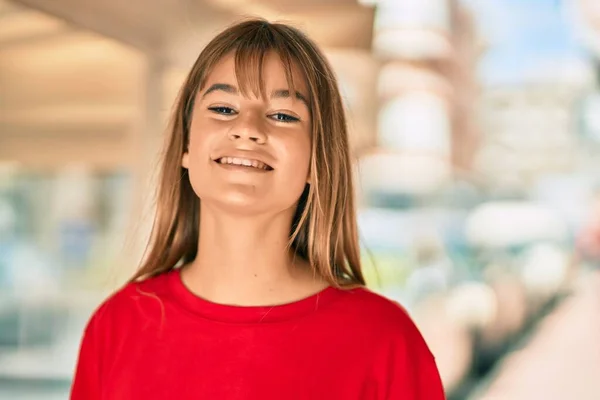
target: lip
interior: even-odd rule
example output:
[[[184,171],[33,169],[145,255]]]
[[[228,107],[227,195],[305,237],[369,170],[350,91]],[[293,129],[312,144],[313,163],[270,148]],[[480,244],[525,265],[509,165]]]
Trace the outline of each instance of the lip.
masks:
[[[257,161],[267,166],[268,167],[267,172],[273,170],[272,162],[268,161],[267,162],[267,158],[258,153],[247,151],[242,152],[238,151],[234,151],[230,152],[225,152],[215,157],[211,157],[211,161],[212,161],[224,167],[241,168],[248,168],[246,167],[228,164],[222,164],[218,161],[225,157],[233,158],[237,158],[244,159],[252,161]]]

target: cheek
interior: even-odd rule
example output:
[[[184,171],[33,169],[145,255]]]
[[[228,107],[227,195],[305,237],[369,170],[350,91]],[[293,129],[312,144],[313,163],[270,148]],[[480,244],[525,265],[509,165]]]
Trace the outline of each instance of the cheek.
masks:
[[[292,143],[286,145],[285,152],[289,162],[285,163],[289,173],[299,177],[301,179],[305,179],[308,172],[311,156],[311,149],[310,140],[304,138],[301,140],[297,140]]]
[[[203,148],[204,143],[202,141],[191,139],[188,148],[188,160],[189,165],[188,169],[191,176],[196,175],[201,171],[205,163],[205,158]]]
[[[196,120],[192,122],[190,130],[188,150],[190,161],[190,165],[205,165],[210,156],[210,149],[214,141],[216,136],[219,133],[217,129],[208,122],[203,120]]]
[[[292,144],[286,146],[285,150],[286,154],[285,172],[281,176],[290,195],[299,198],[303,191],[307,182],[309,175],[311,152],[310,140],[303,140],[301,141],[296,141]]]
[[[201,190],[206,186],[206,182],[209,177],[210,158],[210,154],[209,150],[210,146],[210,135],[205,135],[198,131],[191,128],[190,133],[190,140],[188,146],[188,173],[191,185],[198,196],[202,195]]]

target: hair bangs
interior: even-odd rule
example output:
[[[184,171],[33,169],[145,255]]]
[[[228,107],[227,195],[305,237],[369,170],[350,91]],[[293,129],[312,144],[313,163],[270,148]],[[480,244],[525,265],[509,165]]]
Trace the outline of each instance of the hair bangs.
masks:
[[[293,65],[297,62],[291,53],[290,49],[282,43],[275,30],[271,27],[265,27],[266,32],[257,31],[255,35],[249,35],[241,39],[237,46],[233,49],[235,56],[235,72],[238,86],[242,94],[247,98],[251,95],[265,99],[269,96],[266,92],[264,74],[264,62],[266,57],[273,53],[278,56],[285,72],[288,88],[291,94],[296,92],[293,76]]]

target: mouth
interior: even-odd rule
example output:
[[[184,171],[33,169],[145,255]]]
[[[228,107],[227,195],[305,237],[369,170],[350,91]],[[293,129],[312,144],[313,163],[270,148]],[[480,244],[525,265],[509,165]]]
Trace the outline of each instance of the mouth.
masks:
[[[227,166],[240,167],[244,168],[253,169],[264,171],[270,171],[274,169],[271,166],[261,161],[254,159],[245,158],[237,157],[231,157],[225,156],[212,160],[220,165]]]

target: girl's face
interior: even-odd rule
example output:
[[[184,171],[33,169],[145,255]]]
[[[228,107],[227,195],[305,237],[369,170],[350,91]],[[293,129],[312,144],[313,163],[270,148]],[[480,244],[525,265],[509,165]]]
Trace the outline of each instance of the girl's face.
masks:
[[[183,155],[182,165],[188,169],[191,185],[203,203],[244,214],[271,213],[293,210],[308,181],[311,149],[311,123],[308,92],[304,78],[295,66],[292,72],[296,92],[292,93],[288,86],[284,67],[278,55],[272,53],[265,57],[262,73],[265,85],[265,98],[254,96],[250,90],[247,98],[241,93],[235,74],[234,54],[230,54],[222,59],[207,77],[206,83],[196,96],[190,130],[190,139],[187,153]]]

